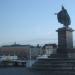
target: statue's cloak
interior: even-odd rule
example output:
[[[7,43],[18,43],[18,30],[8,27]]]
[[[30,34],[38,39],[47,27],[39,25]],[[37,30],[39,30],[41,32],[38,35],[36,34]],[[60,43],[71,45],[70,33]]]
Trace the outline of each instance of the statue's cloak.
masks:
[[[59,22],[64,25],[67,26],[71,24],[70,16],[68,14],[66,8],[65,10],[63,6],[61,11],[57,13],[58,22]]]

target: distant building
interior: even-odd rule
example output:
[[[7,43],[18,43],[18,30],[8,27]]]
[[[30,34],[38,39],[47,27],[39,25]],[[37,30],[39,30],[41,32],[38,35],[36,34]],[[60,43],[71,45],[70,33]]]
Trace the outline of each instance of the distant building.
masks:
[[[33,46],[35,47],[31,47],[31,56],[34,60],[38,55],[41,55],[43,53],[42,50],[43,52],[42,47],[38,46]]]
[[[56,44],[46,44],[43,46],[44,54],[49,55],[56,52],[57,46]]]
[[[5,56],[3,55],[8,56],[10,53],[10,56],[13,56],[15,53],[16,57],[17,55],[19,59],[25,59],[23,60],[27,59],[26,60],[30,58],[31,55],[31,58],[35,58],[40,54],[42,50],[40,49],[43,49],[39,46],[25,45],[13,44],[14,45],[9,45],[0,47],[0,56]]]

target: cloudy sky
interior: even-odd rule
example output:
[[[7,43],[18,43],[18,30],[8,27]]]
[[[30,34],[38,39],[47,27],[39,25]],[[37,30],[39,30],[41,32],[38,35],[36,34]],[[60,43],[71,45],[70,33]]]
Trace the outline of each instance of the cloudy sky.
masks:
[[[70,28],[71,26],[74,30],[75,28],[75,0],[0,0],[0,45],[11,44],[15,42],[21,44],[36,44],[40,43],[38,44],[51,43],[57,43],[58,39],[57,41],[58,36],[57,38],[57,31],[56,33],[57,28],[64,26],[57,22],[57,16],[53,14],[59,12],[61,10],[61,6],[64,5],[64,6],[67,10],[71,18],[71,23]],[[74,39],[75,41],[75,32],[73,33]]]

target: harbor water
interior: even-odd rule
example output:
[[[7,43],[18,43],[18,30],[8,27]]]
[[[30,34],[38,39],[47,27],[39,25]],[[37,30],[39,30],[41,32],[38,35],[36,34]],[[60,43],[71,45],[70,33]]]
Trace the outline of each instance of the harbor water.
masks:
[[[75,75],[75,72],[58,72],[54,71],[56,72],[46,71],[42,71],[38,70],[38,71],[25,68],[26,67],[4,67],[2,68],[1,66],[0,71],[0,75]]]

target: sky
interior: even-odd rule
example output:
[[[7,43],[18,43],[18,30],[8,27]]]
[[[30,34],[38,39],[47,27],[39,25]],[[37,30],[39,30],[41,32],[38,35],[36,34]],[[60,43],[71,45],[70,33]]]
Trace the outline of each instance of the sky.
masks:
[[[74,20],[75,18],[75,0],[0,0],[0,45],[13,44],[15,42],[19,44],[34,44],[32,45],[38,44],[53,43],[57,43],[58,41],[58,36],[56,31],[58,28],[63,26],[62,24],[58,23],[57,18],[57,16],[53,14],[59,12],[61,10],[61,6],[64,5],[64,6],[67,10],[69,14],[71,19],[71,23],[70,28],[71,26],[74,30],[75,28]],[[73,34],[73,39],[75,42],[75,31]]]

